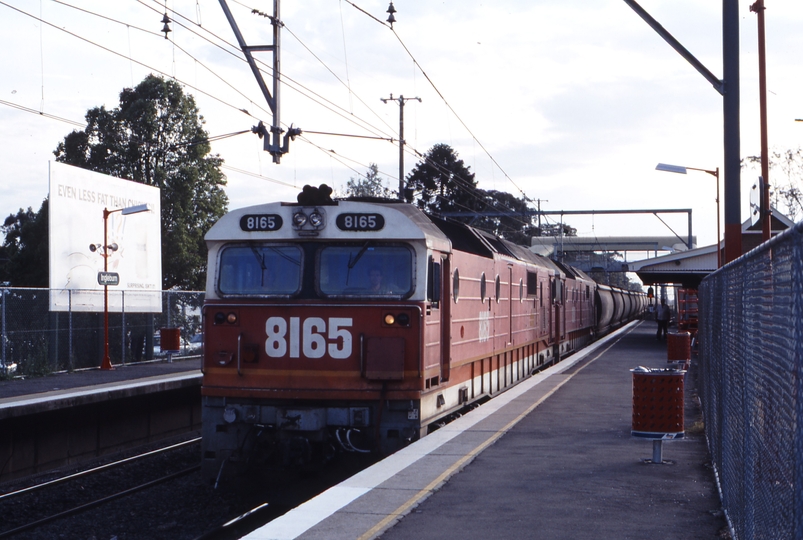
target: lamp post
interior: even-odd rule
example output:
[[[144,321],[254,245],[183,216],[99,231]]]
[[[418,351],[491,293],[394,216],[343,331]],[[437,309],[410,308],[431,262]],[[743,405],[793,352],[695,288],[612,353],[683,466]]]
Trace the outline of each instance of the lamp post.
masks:
[[[660,163],[656,166],[656,170],[683,174],[687,174],[687,170],[692,170],[704,172],[710,174],[715,177],[716,183],[717,224],[717,237],[716,241],[717,259],[717,266],[718,268],[722,266],[721,260],[720,241],[721,236],[720,231],[720,201],[719,178],[719,170],[718,166],[715,170],[709,170],[705,169],[671,165]]]
[[[104,224],[104,241],[102,246],[94,245],[90,245],[90,251],[102,251],[101,254],[104,260],[104,275],[108,277],[108,259],[110,252],[116,251],[118,247],[117,243],[108,244],[108,218],[110,214],[120,211],[122,215],[126,215],[144,212],[151,210],[148,204],[139,205],[111,210],[104,208],[103,214]],[[110,362],[109,347],[108,285],[108,281],[104,281],[103,285],[104,289],[104,356],[101,366],[101,370],[110,370],[114,369]]]

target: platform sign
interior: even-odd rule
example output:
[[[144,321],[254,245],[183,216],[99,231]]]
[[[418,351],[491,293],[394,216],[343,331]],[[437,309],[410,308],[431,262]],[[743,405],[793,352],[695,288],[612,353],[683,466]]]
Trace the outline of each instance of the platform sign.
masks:
[[[119,285],[119,274],[112,272],[98,272],[98,284],[104,286],[115,286]]]
[[[115,291],[109,291],[109,312],[121,312],[123,305],[127,313],[161,313],[161,233],[160,190],[154,187],[86,170],[52,161],[49,168],[49,251],[50,311],[104,312],[104,286],[116,285]],[[110,249],[105,271],[102,245],[104,241],[104,209],[119,210],[145,204],[149,205],[149,211],[126,215],[119,211],[110,213],[107,222],[107,244],[116,244],[117,250]]]

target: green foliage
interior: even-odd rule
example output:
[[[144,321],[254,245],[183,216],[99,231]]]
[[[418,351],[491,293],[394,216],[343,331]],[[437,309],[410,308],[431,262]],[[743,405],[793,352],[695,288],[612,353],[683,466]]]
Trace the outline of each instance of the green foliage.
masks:
[[[25,356],[19,365],[19,375],[31,377],[41,377],[49,375],[54,372],[54,368],[48,358],[48,349],[45,335],[40,333],[33,336],[24,344]]]
[[[437,215],[447,212],[463,212],[473,214],[450,218],[489,232],[521,245],[531,246],[531,237],[552,234],[556,235],[562,234],[575,237],[577,230],[565,224],[555,225],[551,230],[545,225],[540,229],[532,224],[532,216],[526,200],[505,192],[478,189],[473,174],[451,147],[445,144],[437,144],[428,152],[407,177],[407,201],[415,203],[426,212]]]
[[[408,203],[415,201],[419,208],[436,215],[446,212],[471,212],[484,209],[486,205],[477,191],[474,175],[448,144],[436,144],[424,156],[407,177]]]
[[[510,193],[492,190],[476,190],[486,206],[484,211],[505,214],[500,216],[489,216],[480,218],[472,224],[472,226],[485,230],[520,245],[531,246],[531,237],[536,234],[537,228],[532,225],[532,216],[528,215],[529,209],[526,200],[517,198]]]
[[[347,183],[346,192],[346,196],[355,197],[369,197],[394,198],[395,194],[391,189],[386,186],[383,179],[379,176],[378,165],[371,162],[364,178],[350,178]]]
[[[577,230],[569,225],[561,222],[552,224],[544,223],[540,227],[535,227],[534,236],[552,237],[565,236],[577,236]]]
[[[74,131],[66,136],[54,152],[57,161],[157,187],[161,189],[163,287],[197,290],[205,288],[206,262],[206,249],[203,236],[217,219],[225,213],[228,201],[223,189],[226,180],[220,169],[223,161],[218,155],[208,155],[211,149],[207,140],[208,136],[192,96],[184,94],[179,84],[150,74],[135,88],[126,88],[120,93],[120,106],[110,111],[103,106],[91,109],[86,113],[87,127],[82,131]]]
[[[0,282],[9,282],[12,287],[48,287],[48,200],[45,198],[38,212],[34,213],[31,207],[26,210],[20,209],[16,215],[10,214],[4,221],[0,230],[4,235],[4,240],[0,250]]]

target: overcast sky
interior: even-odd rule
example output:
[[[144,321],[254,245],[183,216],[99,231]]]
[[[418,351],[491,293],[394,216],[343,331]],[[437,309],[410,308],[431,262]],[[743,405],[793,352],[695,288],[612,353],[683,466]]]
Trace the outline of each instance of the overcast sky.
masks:
[[[654,171],[658,162],[708,169],[722,167],[722,97],[621,0],[441,0],[397,0],[394,31],[386,25],[388,0],[285,0],[281,4],[283,85],[280,98],[282,123],[307,131],[398,138],[399,105],[379,101],[390,96],[421,97],[404,106],[405,136],[410,151],[426,152],[436,143],[449,143],[475,174],[481,188],[505,191],[540,202],[544,211],[693,208],[693,226],[701,246],[713,243],[717,232],[714,177],[692,172],[686,176]],[[0,211],[4,216],[31,205],[36,211],[47,194],[47,164],[56,146],[76,125],[58,119],[81,123],[89,107],[116,107],[121,89],[134,86],[151,72],[174,76],[196,100],[211,137],[249,129],[261,120],[270,125],[271,114],[241,53],[225,43],[237,43],[217,0],[166,0],[172,30],[167,41],[160,32],[166,3],[147,0],[88,1],[0,0],[0,187]],[[230,208],[281,200],[294,200],[302,185],[327,183],[340,191],[374,161],[391,187],[398,187],[398,145],[389,141],[305,133],[276,166],[256,135],[248,133],[213,143],[213,150],[225,160]],[[803,140],[803,103],[803,1],[766,0],[770,147],[779,149],[798,148]],[[721,1],[642,0],[640,4],[718,77],[722,78]],[[759,155],[757,19],[747,2],[740,3],[742,156]],[[654,215],[619,217],[566,217],[582,236],[671,233]],[[250,10],[272,11],[272,1],[228,1],[249,46],[271,43],[271,23]],[[757,173],[753,169],[742,174],[742,216],[748,217],[747,192]],[[686,215],[663,215],[667,224],[685,239]],[[406,153],[405,175],[418,160]]]

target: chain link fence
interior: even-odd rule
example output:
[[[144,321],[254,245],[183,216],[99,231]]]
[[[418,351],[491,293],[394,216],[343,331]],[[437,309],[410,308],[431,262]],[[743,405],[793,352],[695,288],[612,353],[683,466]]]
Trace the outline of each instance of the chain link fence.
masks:
[[[740,540],[765,539],[803,539],[803,222],[706,278],[700,288],[700,361],[702,381],[700,392],[705,418],[705,429],[720,486],[723,505],[735,537]]]
[[[105,333],[104,312],[88,312],[70,302],[71,298],[79,295],[98,295],[92,304],[104,306],[103,292],[20,288],[0,288],[0,376],[39,376],[61,371],[69,371],[100,366],[105,351]],[[168,353],[160,348],[160,328],[180,328],[181,341],[179,351],[170,353],[170,358],[198,356],[202,353],[201,314],[204,292],[161,291],[162,313],[139,313],[125,310],[126,300],[132,305],[137,305],[135,296],[139,294],[155,294],[132,291],[110,291],[110,305],[122,307],[108,314],[109,353],[112,364],[125,364],[168,358]],[[50,294],[67,295],[67,305],[71,306],[66,312],[50,311]]]

